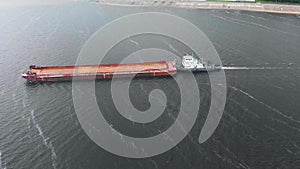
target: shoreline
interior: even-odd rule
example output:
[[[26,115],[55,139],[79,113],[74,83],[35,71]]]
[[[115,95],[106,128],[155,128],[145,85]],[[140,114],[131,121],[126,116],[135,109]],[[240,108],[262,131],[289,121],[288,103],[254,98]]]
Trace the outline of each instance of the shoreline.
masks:
[[[234,2],[192,2],[172,1],[163,3],[159,2],[153,3],[155,2],[137,1],[132,1],[110,0],[109,1],[100,0],[95,2],[94,3],[102,5],[117,6],[132,7],[170,7],[179,8],[202,9],[212,9],[235,10],[247,11],[260,12],[274,13],[285,14],[291,14],[300,15],[300,5],[277,4],[267,3],[256,3]]]

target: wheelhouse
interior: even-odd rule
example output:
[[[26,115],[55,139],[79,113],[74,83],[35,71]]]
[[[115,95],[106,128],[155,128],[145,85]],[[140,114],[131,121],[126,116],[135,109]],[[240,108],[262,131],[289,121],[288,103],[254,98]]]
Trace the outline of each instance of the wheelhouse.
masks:
[[[200,62],[200,60],[192,56],[188,55],[184,56],[182,58],[182,64],[183,68],[204,68],[204,64]]]

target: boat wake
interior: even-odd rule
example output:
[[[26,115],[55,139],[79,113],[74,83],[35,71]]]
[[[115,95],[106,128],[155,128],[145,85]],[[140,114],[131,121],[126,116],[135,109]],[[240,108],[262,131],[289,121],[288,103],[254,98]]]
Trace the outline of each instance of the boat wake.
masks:
[[[2,161],[1,157],[2,155],[1,150],[0,153],[0,168],[2,168]]]
[[[35,127],[38,131],[40,136],[42,139],[44,144],[51,152],[52,167],[55,169],[57,168],[57,156],[55,150],[55,149],[52,143],[49,139],[49,138],[44,136],[44,134],[39,125],[36,121],[35,119],[34,110],[33,111],[32,109],[31,114],[32,121]]]
[[[292,116],[288,115],[287,115],[279,110],[271,106],[256,98],[252,95],[248,93],[247,92],[240,89],[236,87],[230,86],[229,86],[230,88],[243,94],[247,96],[253,100],[263,105],[269,109],[270,110],[287,119],[289,119],[289,120],[294,122],[300,124],[300,121],[296,119],[295,120]],[[299,133],[300,131],[300,130],[298,128],[296,129]]]
[[[237,67],[225,66],[221,68],[224,70],[276,70],[289,69],[293,69],[290,67]]]
[[[0,150],[0,169],[6,169],[6,168],[2,163],[2,154]]]

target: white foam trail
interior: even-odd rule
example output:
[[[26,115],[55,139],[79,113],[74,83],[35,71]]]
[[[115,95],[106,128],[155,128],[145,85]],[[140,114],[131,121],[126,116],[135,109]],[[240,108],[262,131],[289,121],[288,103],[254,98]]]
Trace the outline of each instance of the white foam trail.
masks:
[[[179,51],[174,48],[171,44],[168,44],[168,47],[176,53],[179,54],[177,53],[181,53]]]
[[[252,68],[249,67],[222,67],[223,70],[248,70]]]
[[[22,29],[25,30],[27,30],[29,27],[31,25],[40,19],[40,16],[36,17],[29,18],[31,19],[27,22],[28,23],[24,25]]]
[[[137,42],[133,40],[129,39],[129,41],[139,47],[140,47],[140,44]]]
[[[229,87],[236,91],[238,91],[242,93],[250,98],[255,101],[263,105],[269,109],[285,118],[286,118],[292,121],[300,124],[300,121],[295,119],[292,117],[287,115],[280,111],[275,108],[274,108],[267,104],[259,100],[250,94],[238,88],[234,87]]]
[[[235,21],[244,23],[252,25],[265,29],[272,31],[280,32],[281,33],[288,34],[294,36],[300,36],[297,34],[295,34],[288,32],[277,29],[272,28],[264,25],[253,22],[251,22],[243,20],[231,18],[230,19]]]
[[[31,128],[30,121],[31,123],[30,116],[27,121],[28,127],[29,130]]]
[[[0,150],[0,169],[6,169],[6,167],[4,163],[2,161],[2,154]]]
[[[237,24],[245,26],[247,24],[245,24],[231,20],[224,17],[223,17],[216,15],[212,15],[217,18],[218,18],[227,22],[228,20],[228,22],[232,22]]]
[[[141,48],[140,44],[137,42],[131,39],[129,39],[129,42],[133,43],[135,45],[139,48]],[[140,57],[138,57],[139,61],[142,62],[143,62],[142,58]]]
[[[156,169],[160,169],[159,168],[156,162],[152,159],[149,160],[152,162]]]
[[[238,12],[234,12],[235,14],[247,16],[253,18],[261,19],[262,20],[267,20],[273,22],[278,22],[274,20],[269,20],[265,18],[259,16],[255,16],[247,14],[242,14]],[[282,24],[295,27],[300,28],[299,26],[284,22],[280,23]],[[284,19],[286,19],[285,17]]]
[[[49,138],[45,136],[42,130],[39,125],[36,121],[35,119],[34,110],[32,110],[31,113],[32,120],[33,124],[38,131],[40,136],[42,139],[45,146],[51,151],[51,155],[52,167],[55,169],[57,168],[57,156],[55,151],[55,147],[53,145],[51,141],[49,141]]]
[[[54,146],[53,147],[52,142],[49,142],[48,147],[51,151],[51,155],[52,163],[53,168],[56,169],[57,168],[57,164],[56,160],[57,162],[57,157]]]
[[[26,107],[25,100],[23,98],[22,104],[24,108]]]
[[[55,25],[53,30],[48,34],[47,39],[53,36],[57,31],[60,26],[61,28],[61,23],[59,19],[58,20],[59,16],[59,11],[57,11],[55,17],[54,21],[55,19]]]
[[[284,149],[289,153],[294,155],[296,154],[289,149],[285,147]]]
[[[280,30],[276,29],[274,29],[270,27],[260,24],[253,22],[251,22],[243,20],[231,18],[218,16],[219,15],[212,15],[214,16],[225,21],[229,21],[237,24],[244,25],[248,24],[251,25],[256,26],[261,28],[266,29],[270,31],[274,31],[282,33],[287,34],[294,36],[298,36],[300,35],[296,34]]]
[[[0,150],[0,169],[3,169],[2,164],[2,154]]]
[[[221,68],[224,70],[274,70],[287,69],[291,69],[291,67],[237,67],[225,66]]]
[[[289,140],[289,144],[290,143],[295,147],[293,148],[299,149],[295,151],[298,151],[300,148],[296,143],[291,141],[288,137],[282,134],[277,130],[274,128],[268,126],[264,126],[269,129],[281,137],[287,140]]]
[[[224,150],[229,153],[231,157],[234,157],[232,158],[228,158],[228,155],[227,157],[217,153],[218,152],[214,152],[216,155],[224,161],[225,161],[234,166],[237,168],[241,168],[241,167],[245,169],[250,169],[250,168],[244,161],[239,159],[237,155],[233,153],[230,149],[221,142],[220,141],[213,138],[212,139],[213,141],[218,143],[218,145],[220,145]]]

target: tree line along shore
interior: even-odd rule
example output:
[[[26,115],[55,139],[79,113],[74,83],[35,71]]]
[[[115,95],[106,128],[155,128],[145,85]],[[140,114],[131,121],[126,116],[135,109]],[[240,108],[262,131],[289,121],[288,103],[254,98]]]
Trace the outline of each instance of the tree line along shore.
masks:
[[[208,9],[215,9],[238,10],[244,10],[248,11],[267,12],[276,13],[291,14],[295,14],[300,15],[300,4],[296,3],[287,4],[285,3],[270,3],[252,2],[248,2],[251,0],[240,0],[240,2],[233,2],[229,0],[207,1],[195,1],[173,0],[118,0],[96,0],[92,2],[95,2],[104,5],[130,6],[134,7],[138,6],[161,7],[165,6],[166,7],[191,8]],[[282,2],[290,2],[291,0],[283,0]],[[272,0],[267,2],[276,2]],[[293,1],[300,1],[300,0],[292,0]],[[249,1],[247,2],[241,2],[243,1]]]

